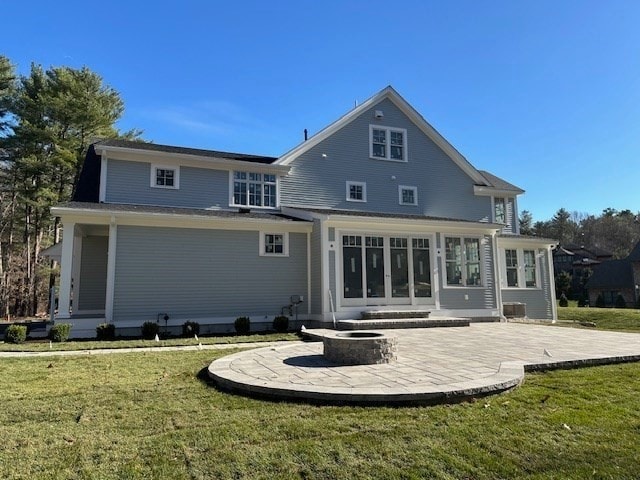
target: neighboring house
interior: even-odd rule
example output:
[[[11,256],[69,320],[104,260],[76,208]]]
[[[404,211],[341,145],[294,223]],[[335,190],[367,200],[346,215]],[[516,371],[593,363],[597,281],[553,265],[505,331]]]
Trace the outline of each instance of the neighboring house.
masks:
[[[614,255],[610,252],[598,247],[586,247],[582,245],[570,244],[557,246],[553,252],[553,259],[555,276],[565,272],[571,276],[571,286],[572,298],[578,299],[584,296],[586,292],[585,284],[590,277],[595,266],[612,259]]]
[[[596,305],[598,297],[602,296],[605,306],[616,306],[616,301],[619,295],[623,298],[627,307],[638,306],[640,297],[640,240],[631,252],[626,258],[618,260],[610,260],[594,267],[592,275],[587,283],[586,287],[588,290],[590,305]]]
[[[72,319],[76,335],[94,335],[97,322],[113,322],[120,333],[135,333],[146,320],[177,327],[187,320],[198,321],[206,331],[230,330],[237,316],[250,316],[253,323],[266,323],[283,312],[310,324],[331,324],[332,319],[359,318],[363,310],[430,311],[432,317],[451,316],[500,320],[504,304],[523,303],[530,318],[556,319],[552,253],[555,241],[518,235],[517,197],[523,190],[487,172],[477,170],[392,88],[388,87],[279,158],[248,155],[115,140],[100,141],[89,149],[74,200],[51,209],[63,224],[58,319]]]

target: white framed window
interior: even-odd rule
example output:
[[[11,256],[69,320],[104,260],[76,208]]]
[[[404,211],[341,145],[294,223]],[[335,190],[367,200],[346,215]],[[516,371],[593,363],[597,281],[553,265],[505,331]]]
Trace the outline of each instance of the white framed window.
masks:
[[[418,203],[417,195],[418,193],[417,187],[400,185],[398,188],[399,200],[399,204],[404,205],[417,205]]]
[[[380,159],[392,161],[407,162],[407,133],[406,129],[402,129],[375,125],[370,125],[370,137],[369,141],[370,151],[370,157],[376,159]]]
[[[260,232],[259,251],[259,256],[272,256],[285,257],[289,256],[289,232]]]
[[[506,224],[506,205],[505,198],[501,197],[494,197],[494,222],[501,224]]]
[[[367,202],[366,182],[346,181],[346,200],[354,202]]]
[[[446,282],[447,286],[460,286],[473,287],[482,286],[481,263],[480,238],[459,237],[445,236],[445,250]]]
[[[538,268],[536,256],[536,251],[531,249],[518,249],[508,248],[504,250],[504,264],[502,268],[502,274],[503,276],[502,285],[507,288],[538,288]]]
[[[231,174],[231,182],[232,192],[230,200],[231,206],[258,207],[275,208],[277,205],[277,177],[273,174],[242,171],[233,171]]]
[[[154,188],[179,189],[179,167],[173,166],[151,165],[150,187]]]

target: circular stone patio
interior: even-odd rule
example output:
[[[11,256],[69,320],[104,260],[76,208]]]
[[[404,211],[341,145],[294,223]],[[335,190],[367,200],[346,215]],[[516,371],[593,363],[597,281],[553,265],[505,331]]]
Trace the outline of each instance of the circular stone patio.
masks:
[[[640,361],[640,334],[599,331],[515,323],[476,323],[466,327],[388,330],[384,331],[397,337],[397,361],[388,364],[341,366],[324,359],[322,342],[295,343],[247,350],[215,360],[209,366],[209,375],[220,389],[265,398],[347,404],[423,404],[448,403],[504,391],[515,387],[523,381],[525,371]],[[324,331],[312,330],[320,335]]]

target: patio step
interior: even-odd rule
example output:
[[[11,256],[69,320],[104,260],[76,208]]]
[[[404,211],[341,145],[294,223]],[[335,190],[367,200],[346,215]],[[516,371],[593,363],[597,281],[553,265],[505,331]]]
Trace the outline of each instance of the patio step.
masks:
[[[400,310],[396,311],[384,310],[367,310],[361,312],[361,316],[362,320],[391,319],[426,319],[429,317],[430,311],[406,311]]]
[[[337,320],[337,326],[338,330],[361,330],[386,329],[430,328],[441,327],[462,327],[469,326],[470,322],[468,318],[449,317],[431,318],[413,318],[385,318],[353,320]]]

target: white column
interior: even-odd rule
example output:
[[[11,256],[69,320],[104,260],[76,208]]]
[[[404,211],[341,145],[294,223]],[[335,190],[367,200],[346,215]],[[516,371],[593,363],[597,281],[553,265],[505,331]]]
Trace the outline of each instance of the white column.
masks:
[[[555,287],[555,276],[553,262],[552,249],[555,245],[551,245],[547,247],[546,251],[548,270],[550,294],[552,311],[552,323],[556,323],[558,318],[557,309],[557,305]]]
[[[63,222],[63,234],[61,259],[60,287],[58,305],[58,319],[70,319],[71,291],[73,264],[73,256],[75,233],[75,222]]]
[[[115,218],[112,218],[109,227],[108,254],[107,261],[107,279],[105,305],[105,320],[108,324],[113,322],[114,286],[115,282],[116,252],[117,230],[117,225],[115,222]]]

